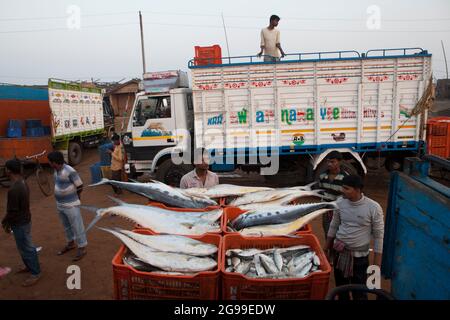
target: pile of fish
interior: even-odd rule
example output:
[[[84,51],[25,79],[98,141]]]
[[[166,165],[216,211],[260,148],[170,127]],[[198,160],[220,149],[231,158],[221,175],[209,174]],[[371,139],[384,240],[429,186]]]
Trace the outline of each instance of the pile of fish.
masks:
[[[223,209],[219,209],[203,212],[178,212],[152,206],[143,205],[129,204],[121,200],[112,197],[108,197],[119,205],[101,209],[90,206],[81,206],[81,208],[90,211],[95,212],[96,216],[86,229],[86,233],[93,226],[103,217],[108,214],[115,215],[128,220],[144,228],[150,229],[157,233],[163,233],[179,235],[199,235],[210,232],[220,232],[220,219],[222,215]]]
[[[103,178],[100,182],[89,186],[97,186],[107,184],[109,184],[146,197],[151,200],[160,202],[174,207],[189,208],[204,208],[210,206],[218,206],[217,202],[206,196],[200,195],[192,195],[188,194],[181,189],[175,188],[155,180],[147,183],[133,182],[124,182],[111,180]]]
[[[118,187],[143,196],[151,200],[163,203],[169,206],[184,208],[204,208],[210,206],[217,206],[218,204],[215,199],[226,198],[230,200],[228,204],[239,207],[243,210],[249,210],[258,209],[262,207],[286,205],[299,198],[306,197],[315,197],[326,200],[321,190],[311,190],[311,185],[288,188],[283,188],[275,189],[266,187],[241,186],[229,184],[220,184],[208,189],[204,188],[198,188],[184,189],[174,188],[161,182],[155,180],[145,183],[141,183],[136,181],[130,182],[124,182],[111,180],[103,178],[100,182],[89,186],[96,186],[108,184]]]
[[[268,207],[249,211],[240,215],[228,224],[228,231],[237,231],[246,236],[277,236],[288,235],[293,233],[300,229],[309,222],[328,211],[337,209],[335,202],[320,202],[322,203],[304,204],[286,206]]]
[[[320,272],[321,261],[315,252],[308,245],[298,245],[285,248],[275,248],[263,250],[254,248],[250,249],[230,249],[226,251],[226,272],[232,272],[239,273],[252,278],[280,279],[287,278],[303,278],[314,272]]]
[[[132,254],[129,253],[124,256],[123,262],[139,271],[144,271],[154,273],[177,275],[192,275],[199,272],[211,270],[217,267],[217,253],[218,249],[216,245],[202,242],[197,240],[182,236],[170,235],[145,235],[126,230],[116,229],[98,228],[110,233],[119,238]]]

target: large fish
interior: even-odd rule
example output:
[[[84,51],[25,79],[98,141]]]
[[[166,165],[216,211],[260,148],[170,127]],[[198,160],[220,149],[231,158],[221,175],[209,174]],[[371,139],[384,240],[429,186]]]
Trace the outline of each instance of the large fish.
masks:
[[[218,209],[210,212],[177,212],[156,207],[150,206],[128,204],[120,200],[111,198],[120,205],[101,209],[89,206],[81,206],[81,208],[95,212],[96,216],[86,229],[86,233],[99,220],[104,216],[108,214],[114,214],[131,221],[145,228],[149,228],[158,233],[165,233],[181,235],[200,235],[209,232],[220,232],[220,226],[216,221],[221,217],[222,209]]]
[[[292,196],[294,199],[302,197],[311,196],[321,198],[322,196],[320,190],[310,191],[299,190],[287,188],[280,189],[248,193],[232,201],[230,205],[239,207],[250,204],[272,202],[276,200],[290,196]]]
[[[90,186],[97,186],[106,184],[110,184],[143,196],[155,201],[161,202],[171,206],[185,208],[204,208],[208,206],[213,206],[217,205],[217,202],[204,196],[190,196],[186,194],[180,189],[171,187],[159,181],[154,181],[146,183],[132,182],[122,182],[103,178],[101,181],[95,184],[91,184]]]
[[[284,236],[289,235],[295,232],[314,219],[329,211],[329,209],[320,209],[299,218],[298,219],[288,223],[267,225],[262,225],[246,228],[239,231],[243,236]]]
[[[119,232],[109,229],[101,229],[112,234],[121,240],[128,249],[142,261],[153,266],[165,271],[172,272],[200,272],[210,270],[216,267],[217,263],[214,259],[207,257],[197,257],[184,254],[164,252],[156,251],[138,242]]]
[[[187,189],[182,191],[190,195],[199,197],[218,198],[234,196],[240,196],[249,193],[260,191],[269,190],[273,190],[273,188],[265,187],[241,186],[229,184],[220,184],[206,190],[197,188],[194,190]]]
[[[317,210],[324,209],[332,210],[337,209],[337,205],[332,202],[320,202],[322,203],[303,204],[287,206],[269,207],[250,211],[240,215],[230,223],[235,230],[240,230],[245,228],[263,225],[283,224],[288,223]]]
[[[196,256],[208,256],[216,253],[218,249],[216,245],[206,243],[187,237],[176,235],[148,235],[137,233],[127,230],[115,229],[115,231],[119,232],[140,243],[156,251],[186,254]],[[106,227],[102,229],[106,231]]]

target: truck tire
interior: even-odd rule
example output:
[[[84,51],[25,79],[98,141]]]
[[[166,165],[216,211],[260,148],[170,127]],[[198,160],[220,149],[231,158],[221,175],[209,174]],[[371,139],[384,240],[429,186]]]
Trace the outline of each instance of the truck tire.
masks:
[[[77,164],[81,163],[82,157],[82,149],[81,145],[77,142],[70,142],[69,145],[68,150],[68,154],[69,164],[72,166],[79,165]]]
[[[156,173],[156,179],[164,183],[174,187],[179,187],[181,179],[184,175],[193,170],[194,166],[186,164],[178,165],[173,164],[173,163],[169,157],[161,163],[158,167]]]
[[[386,159],[385,163],[385,167],[389,172],[396,171],[403,171],[403,166],[404,158],[396,157],[390,157]]]

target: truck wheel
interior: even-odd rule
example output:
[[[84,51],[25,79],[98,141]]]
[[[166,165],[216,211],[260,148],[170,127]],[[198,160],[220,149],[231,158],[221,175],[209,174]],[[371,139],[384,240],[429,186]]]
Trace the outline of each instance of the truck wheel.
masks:
[[[72,166],[78,165],[81,161],[82,159],[82,149],[81,145],[77,142],[70,142],[69,145],[68,150],[68,154],[69,164]]]
[[[179,187],[181,179],[184,175],[193,170],[193,166],[185,164],[179,165],[174,165],[170,158],[163,161],[158,167],[156,173],[156,179],[164,183],[174,187]]]
[[[385,167],[389,172],[396,171],[402,171],[403,169],[403,163],[404,159],[403,158],[399,158],[391,157],[385,160]]]

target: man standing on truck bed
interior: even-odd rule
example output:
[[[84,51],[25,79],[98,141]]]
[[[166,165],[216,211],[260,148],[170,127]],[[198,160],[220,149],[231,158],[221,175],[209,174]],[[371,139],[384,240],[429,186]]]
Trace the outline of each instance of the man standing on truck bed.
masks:
[[[12,183],[7,196],[7,213],[2,222],[2,226],[7,233],[13,232],[17,248],[21,256],[25,267],[18,273],[31,273],[30,277],[25,280],[22,285],[26,287],[33,285],[38,282],[41,276],[40,266],[36,248],[32,243],[31,234],[30,194],[29,189],[24,179],[21,174],[21,163],[17,160],[8,160],[6,164],[7,173]]]
[[[64,156],[60,151],[55,151],[48,154],[48,158],[50,165],[55,171],[54,175],[55,179],[55,196],[57,204],[57,209],[64,228],[67,242],[66,246],[57,253],[57,255],[62,255],[69,251],[78,247],[77,253],[72,261],[77,261],[83,258],[87,252],[87,242],[83,220],[80,210],[80,197],[83,187],[83,183],[79,175],[75,169],[64,163]]]
[[[383,212],[381,206],[373,200],[367,197],[362,193],[363,185],[362,179],[356,175],[345,176],[342,182],[343,188],[343,197],[337,200],[338,209],[334,214],[328,233],[326,250],[330,261],[333,260],[335,278],[336,286],[351,284],[359,284],[366,285],[367,279],[367,269],[369,266],[369,251],[371,238],[373,237],[374,245],[374,264],[381,267],[381,256],[383,245],[384,227]],[[367,295],[363,293],[353,292],[353,299],[367,299]],[[349,294],[339,294],[339,299],[348,300]]]
[[[191,188],[210,188],[215,186],[219,184],[219,179],[216,173],[214,173],[208,170],[209,166],[209,157],[204,148],[199,148],[194,151],[194,157],[193,155],[195,169],[183,176],[180,182],[180,188],[184,189]]]
[[[270,18],[270,23],[268,27],[261,30],[261,41],[260,45],[262,50],[256,55],[259,57],[264,53],[264,62],[273,62],[280,61],[280,57],[284,57],[285,55],[280,43],[280,31],[276,29],[280,20],[280,17],[276,15],[272,15]]]

